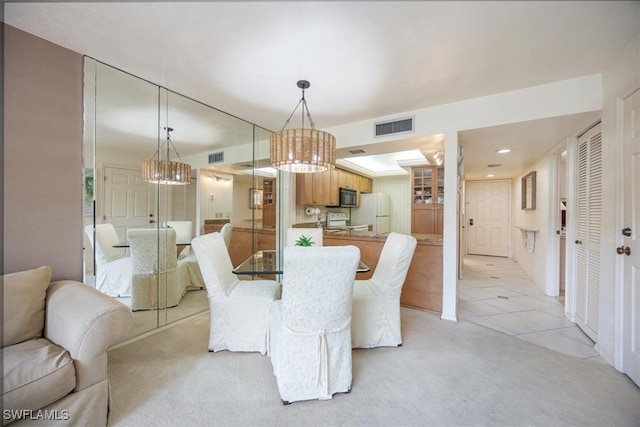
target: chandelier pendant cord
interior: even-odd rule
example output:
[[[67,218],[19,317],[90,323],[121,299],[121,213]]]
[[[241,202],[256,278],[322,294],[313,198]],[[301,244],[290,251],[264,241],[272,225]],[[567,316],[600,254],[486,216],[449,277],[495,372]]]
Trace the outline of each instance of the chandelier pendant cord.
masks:
[[[308,118],[311,128],[315,130],[315,125],[311,117],[310,112],[307,105],[306,100],[304,95],[305,89],[302,89],[302,97],[284,124],[280,131],[283,131],[287,126],[301,104],[302,104],[302,112],[301,110],[302,118],[302,127],[304,130],[305,116],[305,110],[307,119]]]

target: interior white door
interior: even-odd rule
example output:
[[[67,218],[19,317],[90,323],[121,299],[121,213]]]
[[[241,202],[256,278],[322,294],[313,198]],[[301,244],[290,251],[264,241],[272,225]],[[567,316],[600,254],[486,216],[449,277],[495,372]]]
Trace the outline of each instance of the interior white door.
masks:
[[[508,257],[510,217],[509,213],[510,183],[506,181],[469,181],[467,185],[467,230],[468,250],[469,254]]]
[[[115,166],[104,166],[104,199],[104,222],[113,224],[121,241],[126,240],[126,233],[129,228],[143,228],[155,225],[156,218],[155,207],[155,186],[143,181],[141,170],[137,169]]]
[[[624,206],[622,238],[622,244],[618,252],[623,258],[623,288],[622,293],[623,315],[623,370],[636,384],[640,385],[640,88],[624,100],[623,107],[624,117],[623,121],[624,179]]]
[[[578,138],[578,170],[577,182],[576,239],[574,243],[576,247],[576,298],[575,305],[576,323],[593,341],[598,342],[599,300],[600,253],[601,229],[602,195],[602,144],[601,125],[598,124]]]

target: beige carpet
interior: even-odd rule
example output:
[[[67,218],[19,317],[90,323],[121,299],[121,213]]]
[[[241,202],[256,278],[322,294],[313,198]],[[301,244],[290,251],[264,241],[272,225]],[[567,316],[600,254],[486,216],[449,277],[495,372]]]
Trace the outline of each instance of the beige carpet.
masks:
[[[564,355],[471,323],[442,321],[436,315],[408,309],[402,309],[404,345],[398,348],[384,348],[353,351],[353,388],[350,394],[335,395],[333,400],[300,402],[285,407],[280,401],[269,358],[255,353],[207,352],[208,314],[199,315],[179,325],[109,352],[109,372],[112,400],[109,424],[115,426],[456,426],[640,426],[640,389],[627,377],[605,364]]]

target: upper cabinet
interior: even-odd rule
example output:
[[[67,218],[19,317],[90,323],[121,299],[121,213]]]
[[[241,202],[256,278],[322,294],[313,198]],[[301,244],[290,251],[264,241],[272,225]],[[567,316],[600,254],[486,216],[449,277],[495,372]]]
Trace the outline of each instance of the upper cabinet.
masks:
[[[412,233],[425,234],[442,234],[443,228],[444,188],[444,167],[440,166],[429,166],[427,167],[416,167],[412,168],[412,176],[411,180],[412,190]]]
[[[340,169],[335,168],[324,172],[307,174],[297,174],[296,179],[296,200],[297,204],[306,205],[329,206],[337,206],[339,203],[339,188],[348,188],[358,190],[358,195],[362,192],[366,193],[371,192],[372,182],[370,178],[362,176]]]

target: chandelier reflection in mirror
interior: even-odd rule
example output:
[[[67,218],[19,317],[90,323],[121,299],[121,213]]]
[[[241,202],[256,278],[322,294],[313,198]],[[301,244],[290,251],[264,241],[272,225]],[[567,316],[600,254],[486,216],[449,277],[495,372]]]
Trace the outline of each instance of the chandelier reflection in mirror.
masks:
[[[307,80],[299,80],[296,85],[302,90],[302,97],[280,131],[272,134],[270,138],[270,157],[272,166],[283,171],[297,173],[309,173],[322,172],[335,167],[335,137],[327,132],[316,130],[305,99],[305,90],[311,86]],[[285,129],[300,105],[302,105],[302,128],[292,129]],[[310,128],[304,129],[305,116],[309,119]]]
[[[143,178],[146,182],[158,184],[177,185],[191,184],[191,165],[182,162],[182,159],[170,139],[170,132],[174,130],[170,127],[164,127],[167,133],[166,140],[160,148],[155,154],[151,160],[144,161],[142,167]],[[170,161],[170,148],[173,148],[180,162]],[[159,153],[166,148],[166,156],[165,160],[160,160]]]

